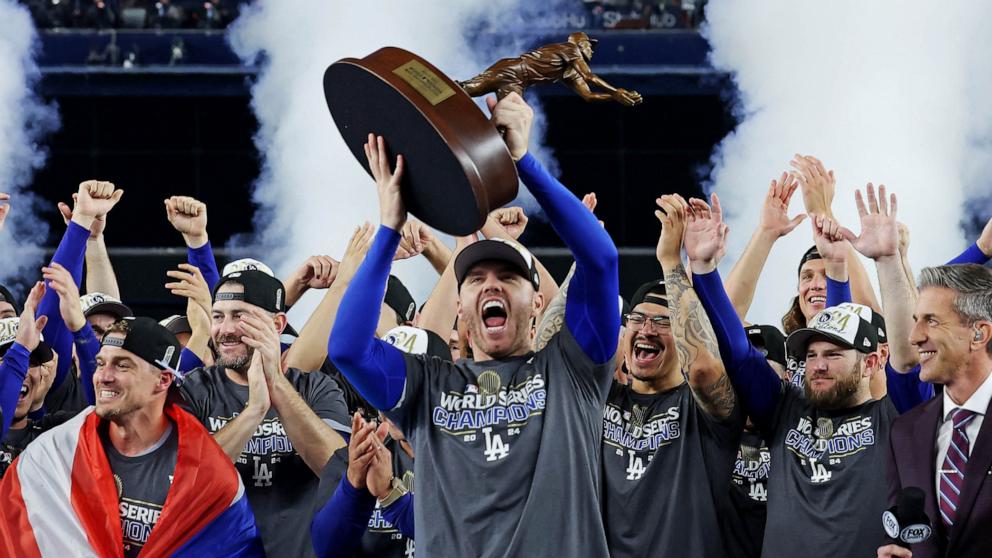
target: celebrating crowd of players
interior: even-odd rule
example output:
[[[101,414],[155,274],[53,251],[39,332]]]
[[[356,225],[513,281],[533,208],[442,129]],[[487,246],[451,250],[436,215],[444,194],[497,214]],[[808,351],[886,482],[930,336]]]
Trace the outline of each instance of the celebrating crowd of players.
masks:
[[[82,182],[71,206],[59,204],[68,226],[53,258],[23,301],[0,286],[0,497],[0,548],[6,556],[444,556],[727,557],[992,556],[992,469],[992,423],[984,423],[992,397],[992,270],[981,265],[992,257],[992,220],[974,245],[945,265],[924,268],[917,283],[907,261],[909,232],[897,219],[897,198],[882,186],[855,192],[861,233],[839,225],[831,211],[836,179],[815,157],[797,155],[767,193],[758,228],[726,279],[716,271],[729,236],[719,202],[664,195],[657,199],[659,274],[625,301],[619,297],[618,251],[594,213],[595,195],[578,200],[526,152],[533,112],[516,93],[489,105],[525,184],[575,258],[574,266],[561,286],[518,241],[527,219],[518,207],[496,210],[479,234],[457,239],[452,251],[421,223],[409,219],[400,194],[403,155],[389,155],[384,138],[370,135],[365,152],[377,184],[381,224],[357,226],[340,261],[315,255],[283,282],[263,262],[242,259],[218,270],[207,234],[207,207],[181,195],[165,200],[166,216],[188,246],[188,262],[169,272],[168,289],[186,300],[186,314],[156,321],[134,316],[121,297],[101,233],[124,192],[107,182]],[[808,219],[815,245],[798,258],[797,293],[780,325],[746,323],[746,316],[771,245]],[[394,259],[424,255],[440,277],[421,309],[389,269]],[[910,486],[920,490],[925,535],[883,528],[882,513],[894,503],[906,508]],[[307,289],[327,290],[299,333],[287,323],[286,311]],[[879,279],[880,302],[857,255],[872,259]],[[790,219],[786,209],[797,192],[807,211]]]

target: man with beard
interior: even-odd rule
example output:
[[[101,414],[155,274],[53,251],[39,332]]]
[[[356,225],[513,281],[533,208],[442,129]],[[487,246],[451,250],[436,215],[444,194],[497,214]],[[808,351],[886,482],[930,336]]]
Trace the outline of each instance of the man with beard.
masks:
[[[723,543],[717,508],[730,489],[729,475],[744,423],[709,323],[690,284],[680,257],[683,234],[691,212],[684,199],[677,195],[658,198],[658,217],[663,223],[656,253],[666,280],[645,283],[631,299],[632,311],[625,316],[625,331],[621,344],[630,379],[628,386],[614,381],[605,407],[602,452],[604,492],[602,507],[611,557],[662,556],[724,556],[728,553]],[[644,517],[665,526],[681,524],[687,528],[644,529]]]
[[[37,420],[29,417],[35,406],[40,406],[54,379],[57,356],[43,340],[35,316],[35,311],[45,288],[39,282],[31,291],[21,317],[0,319],[0,377],[3,381],[0,391],[0,414],[3,420],[3,435],[0,444],[0,478],[10,465],[29,443],[46,431],[68,420],[73,414],[63,411],[47,414]]]
[[[0,509],[0,548],[5,556],[125,556],[261,556],[261,546],[241,481],[219,447],[194,418],[167,399],[180,349],[173,335],[149,318],[129,318],[110,327],[97,358],[98,368],[93,379],[97,394],[96,405],[51,431],[28,446],[6,474],[0,488],[4,504]]]
[[[794,556],[831,557],[871,555],[882,535],[879,519],[887,500],[886,489],[877,477],[884,466],[889,427],[897,412],[887,397],[879,401],[871,399],[869,384],[871,375],[879,366],[876,330],[856,313],[846,308],[826,308],[811,319],[808,327],[793,332],[786,341],[790,352],[805,355],[807,366],[802,389],[782,380],[747,338],[715,268],[725,250],[726,230],[719,225],[720,213],[703,211],[703,219],[711,224],[687,230],[685,244],[693,274],[693,285],[712,323],[726,367],[745,411],[765,435],[770,453],[767,518],[762,557]],[[692,200],[694,207],[704,208],[704,201]]]
[[[245,484],[268,555],[314,556],[307,526],[311,519],[319,474],[335,450],[345,447],[350,423],[341,391],[327,375],[282,368],[279,336],[286,326],[284,287],[279,280],[261,271],[249,270],[231,272],[220,279],[213,296],[211,336],[217,355],[217,365],[193,370],[185,376],[180,389],[189,409],[207,428],[235,464]],[[261,358],[263,375],[248,374],[253,357]]]
[[[544,556],[597,557],[609,555],[600,510],[600,448],[602,415],[610,383],[619,325],[617,251],[608,235],[574,195],[545,171],[526,149],[534,112],[513,92],[497,103],[487,99],[522,179],[547,215],[551,225],[575,255],[576,267],[566,303],[565,326],[540,352],[530,351],[532,324],[544,306],[533,256],[515,240],[491,239],[470,244],[457,256],[454,266],[458,295],[458,319],[466,329],[474,358],[453,362],[405,353],[375,338],[376,318],[406,215],[400,191],[404,159],[398,155],[394,174],[383,138],[370,135],[366,151],[378,188],[381,224],[372,246],[343,297],[328,343],[328,357],[371,404],[383,411],[414,443],[417,490],[415,513],[418,552],[440,557]]]

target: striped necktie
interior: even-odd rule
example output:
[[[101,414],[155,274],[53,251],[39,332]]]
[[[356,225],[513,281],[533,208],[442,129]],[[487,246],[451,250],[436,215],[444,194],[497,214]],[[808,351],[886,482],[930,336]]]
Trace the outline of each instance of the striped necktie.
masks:
[[[939,510],[945,526],[948,530],[954,523],[962,489],[964,485],[964,479],[969,453],[969,440],[965,431],[966,426],[977,416],[975,412],[957,407],[951,414],[953,429],[949,446],[940,471]]]

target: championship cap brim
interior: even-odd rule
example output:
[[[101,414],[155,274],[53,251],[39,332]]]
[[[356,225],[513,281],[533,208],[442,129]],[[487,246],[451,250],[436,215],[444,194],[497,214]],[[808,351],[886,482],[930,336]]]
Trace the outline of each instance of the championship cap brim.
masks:
[[[540,282],[533,256],[523,246],[516,242],[502,239],[486,239],[472,244],[465,248],[456,258],[454,265],[454,270],[459,288],[471,268],[484,261],[502,261],[510,264],[538,290],[540,286]]]

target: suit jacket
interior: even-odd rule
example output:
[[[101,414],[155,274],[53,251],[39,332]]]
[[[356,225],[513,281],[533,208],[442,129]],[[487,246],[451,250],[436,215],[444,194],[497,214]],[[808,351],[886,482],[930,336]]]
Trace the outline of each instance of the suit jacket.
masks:
[[[955,523],[948,534],[940,518],[935,482],[937,466],[936,439],[943,409],[943,398],[938,396],[897,418],[892,424],[890,434],[890,457],[887,470],[890,506],[895,504],[902,488],[913,486],[922,489],[926,497],[925,509],[935,528],[928,542],[912,545],[913,558],[992,558],[992,402],[990,404],[976,440],[971,440],[972,450],[969,458]]]

